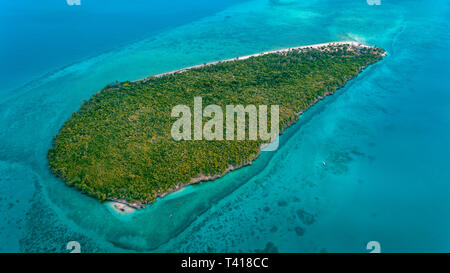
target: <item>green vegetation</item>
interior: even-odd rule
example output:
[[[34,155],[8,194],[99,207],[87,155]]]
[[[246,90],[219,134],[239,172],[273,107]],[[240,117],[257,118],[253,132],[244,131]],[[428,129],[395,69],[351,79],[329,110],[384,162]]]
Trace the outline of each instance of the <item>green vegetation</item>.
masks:
[[[356,47],[349,45],[333,45],[317,49],[292,50],[288,52],[268,54],[243,60],[224,62],[192,69],[185,72],[157,77],[150,77],[143,81],[115,83],[104,88],[81,106],[63,126],[54,140],[54,144],[48,153],[49,165],[54,174],[65,180],[67,184],[101,200],[116,198],[134,202],[150,203],[160,194],[172,191],[202,175],[211,176],[224,173],[230,165],[239,166],[247,164],[259,155],[261,141],[206,141],[174,141],[171,136],[171,127],[176,118],[171,118],[171,110],[175,105],[184,104],[193,107],[193,98],[200,95],[203,99],[203,105],[216,104],[222,107],[225,113],[225,105],[280,105],[280,131],[297,120],[299,112],[305,110],[319,98],[335,91],[367,66],[381,59],[385,50],[374,48]]]

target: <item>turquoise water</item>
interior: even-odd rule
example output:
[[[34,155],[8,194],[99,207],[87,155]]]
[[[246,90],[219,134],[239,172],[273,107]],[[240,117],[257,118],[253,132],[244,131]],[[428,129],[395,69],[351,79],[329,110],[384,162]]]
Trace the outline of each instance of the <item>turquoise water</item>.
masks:
[[[450,79],[448,75],[450,42],[449,5],[447,1],[382,1],[381,6],[370,6],[364,1],[280,1],[254,0],[220,8],[198,19],[165,29],[130,44],[71,65],[33,81],[21,88],[3,92],[0,101],[0,251],[66,251],[68,241],[80,241],[82,251],[229,252],[271,250],[282,252],[366,252],[367,241],[379,241],[384,252],[417,252],[450,251],[450,168]],[[384,60],[366,70],[335,95],[325,99],[306,112],[281,138],[281,147],[277,152],[265,153],[250,166],[231,173],[218,180],[188,187],[159,200],[146,209],[126,218],[115,215],[105,205],[70,188],[49,173],[45,155],[53,137],[64,122],[88,98],[112,80],[131,80],[192,65],[279,48],[338,40],[355,40],[385,48],[389,54]]]
[[[175,27],[208,16],[242,0],[216,0],[212,3],[208,0],[187,1],[183,0],[135,0],[131,1],[117,0],[81,0],[81,5],[68,5],[66,0],[41,0],[37,1],[27,0],[0,0],[0,73],[1,91],[20,86],[43,75],[88,58]]]

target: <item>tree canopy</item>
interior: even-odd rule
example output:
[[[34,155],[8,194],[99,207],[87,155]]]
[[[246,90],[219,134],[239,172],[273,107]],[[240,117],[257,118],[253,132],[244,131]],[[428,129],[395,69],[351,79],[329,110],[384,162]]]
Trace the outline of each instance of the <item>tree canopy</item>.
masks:
[[[62,178],[67,184],[101,200],[116,198],[134,202],[150,203],[160,194],[172,191],[200,176],[222,175],[232,166],[246,165],[258,156],[262,142],[258,140],[215,140],[175,141],[171,136],[171,127],[176,119],[171,116],[171,110],[176,105],[183,104],[192,107],[195,96],[203,97],[203,105],[214,104],[224,107],[228,105],[279,105],[280,132],[298,119],[299,113],[305,110],[321,97],[331,94],[366,67],[382,58],[384,50],[378,48],[347,45],[329,45],[318,49],[310,48],[269,54],[190,69],[184,72],[149,78],[140,81],[115,83],[108,85],[83,104],[62,127],[54,140],[53,146],[48,153],[49,166],[54,174]]]

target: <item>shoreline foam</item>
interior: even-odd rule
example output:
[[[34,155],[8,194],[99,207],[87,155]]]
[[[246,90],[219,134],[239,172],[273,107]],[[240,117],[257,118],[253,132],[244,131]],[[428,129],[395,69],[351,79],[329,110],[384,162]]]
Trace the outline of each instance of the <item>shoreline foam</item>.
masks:
[[[324,48],[328,46],[348,45],[356,47],[374,48],[374,46],[370,46],[365,44],[352,41],[340,41],[336,42],[331,42],[315,44],[299,46],[273,50],[266,51],[258,53],[226,59],[192,66],[175,70],[153,75],[147,77],[132,81],[133,82],[147,81],[147,80],[173,74],[182,73],[192,69],[213,65],[226,62],[237,61],[248,59],[252,57],[256,57],[274,53],[283,53],[288,52],[293,50],[312,49],[317,49]],[[386,56],[385,52],[382,56]]]

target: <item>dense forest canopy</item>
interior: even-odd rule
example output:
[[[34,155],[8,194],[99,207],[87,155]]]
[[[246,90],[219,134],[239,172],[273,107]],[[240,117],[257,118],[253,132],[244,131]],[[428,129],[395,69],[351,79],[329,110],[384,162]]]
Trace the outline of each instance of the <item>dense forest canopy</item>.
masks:
[[[116,198],[139,203],[151,203],[158,195],[175,190],[201,176],[223,175],[231,166],[245,166],[258,156],[262,140],[209,140],[175,141],[171,136],[171,127],[176,118],[171,117],[171,110],[176,105],[183,104],[192,107],[195,96],[202,97],[204,105],[214,104],[224,107],[228,105],[279,105],[280,132],[298,119],[298,113],[305,110],[321,97],[332,93],[366,67],[382,58],[384,50],[378,48],[349,45],[329,45],[321,48],[309,48],[269,54],[190,69],[184,72],[151,77],[135,82],[117,82],[107,86],[82,105],[63,126],[55,138],[53,146],[48,153],[49,165],[54,174],[62,178],[67,184],[101,200]]]

